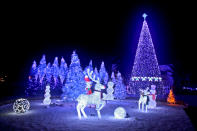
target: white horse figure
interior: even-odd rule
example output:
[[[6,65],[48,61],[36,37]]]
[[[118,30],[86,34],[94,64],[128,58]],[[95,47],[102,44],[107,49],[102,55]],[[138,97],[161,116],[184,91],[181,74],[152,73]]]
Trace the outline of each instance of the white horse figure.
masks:
[[[92,70],[89,74],[89,68],[88,71],[88,75],[91,80],[95,82],[96,82],[95,89],[94,93],[93,93],[89,95],[85,94],[81,94],[77,99],[78,103],[77,106],[78,118],[81,119],[81,111],[83,115],[86,119],[87,117],[87,116],[85,112],[84,111],[85,107],[90,104],[96,105],[97,115],[98,113],[98,118],[101,118],[100,110],[104,107],[106,103],[105,101],[101,99],[101,89],[105,89],[105,86],[101,84],[100,83],[99,78],[95,79],[95,75],[92,79],[92,75],[93,71]]]
[[[145,90],[139,89],[140,93],[140,98],[138,102],[138,107],[140,111],[140,106],[142,103],[142,111],[144,111],[144,104],[146,107],[146,111],[147,113],[148,102],[147,101],[149,93],[150,94],[148,90],[149,90],[149,88],[148,86]]]

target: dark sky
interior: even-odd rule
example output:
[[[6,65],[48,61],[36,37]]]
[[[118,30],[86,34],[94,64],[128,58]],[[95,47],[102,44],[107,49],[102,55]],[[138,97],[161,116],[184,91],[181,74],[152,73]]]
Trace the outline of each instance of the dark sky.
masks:
[[[41,58],[42,54],[46,54],[47,62],[52,62],[55,56],[63,56],[68,64],[70,63],[70,56],[73,50],[76,49],[83,67],[87,65],[90,59],[93,59],[93,65],[99,67],[102,60],[105,61],[108,71],[111,72],[111,65],[116,62],[119,66],[119,70],[123,73],[123,77],[128,77],[131,69],[143,21],[142,15],[145,11],[148,15],[147,20],[152,36],[153,41],[158,58],[159,64],[174,64],[177,69],[182,73],[188,73],[192,75],[192,79],[194,79],[197,65],[196,64],[196,50],[195,45],[197,44],[195,40],[196,36],[196,8],[194,3],[177,2],[175,3],[165,1],[163,2],[155,2],[151,1],[141,2],[128,1],[113,1],[109,2],[103,1],[86,1],[77,2],[77,1],[61,3],[8,3],[2,4],[3,9],[1,12],[1,62],[0,66],[1,72],[7,73],[11,80],[17,83],[26,77],[33,61],[35,59],[38,63]]]

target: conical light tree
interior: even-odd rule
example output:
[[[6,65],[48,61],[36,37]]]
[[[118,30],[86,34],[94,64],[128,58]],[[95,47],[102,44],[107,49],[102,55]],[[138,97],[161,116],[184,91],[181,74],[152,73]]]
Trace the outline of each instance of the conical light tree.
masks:
[[[152,85],[156,85],[156,90],[158,95],[162,95],[163,97],[162,89],[163,91],[163,87],[160,70],[159,68],[157,59],[154,47],[151,36],[146,19],[147,14],[143,14],[144,20],[139,40],[135,58],[131,76],[131,79],[129,84],[131,89],[133,92],[133,94],[139,95],[139,88],[146,89],[144,88],[149,87]]]
[[[52,82],[51,81],[52,74],[51,73],[51,65],[52,64],[48,63],[46,69],[46,78],[48,83]]]
[[[62,84],[63,84],[67,74],[68,70],[67,65],[63,57],[62,57],[59,71],[59,76]]]
[[[175,104],[176,103],[174,94],[172,89],[171,89],[168,96],[167,101],[167,102],[171,104]]]
[[[38,72],[36,61],[33,61],[32,68],[31,66],[30,74],[28,78],[28,85],[26,89],[25,90],[25,94],[28,96],[34,93],[33,92],[33,91],[36,87],[38,75],[37,70]]]
[[[99,74],[101,83],[105,84],[106,85],[107,85],[108,79],[108,74],[105,68],[104,62],[102,62],[100,67]]]
[[[118,72],[116,82],[114,93],[114,97],[117,99],[126,99],[127,94],[126,87],[123,82],[123,80],[120,72]]]
[[[100,79],[97,67],[95,67],[94,72],[95,77]]]
[[[59,74],[59,70],[58,57],[55,57],[53,64],[51,68],[51,72],[53,76],[55,84],[55,86],[56,86],[58,79]]]
[[[38,77],[37,70],[38,70],[37,67],[36,61],[33,61],[32,67],[30,72],[30,76],[35,76],[36,81]]]
[[[84,74],[87,75],[87,71],[89,68],[90,72],[93,71],[93,69],[92,60],[90,60],[89,64],[84,70]]]
[[[114,72],[112,72],[111,77],[111,81],[115,84],[116,84],[116,80]]]
[[[42,84],[42,82],[46,73],[46,68],[47,64],[46,66],[46,60],[45,55],[43,55],[41,60],[40,61],[40,65],[38,67],[38,72],[37,72],[40,79],[40,83]]]

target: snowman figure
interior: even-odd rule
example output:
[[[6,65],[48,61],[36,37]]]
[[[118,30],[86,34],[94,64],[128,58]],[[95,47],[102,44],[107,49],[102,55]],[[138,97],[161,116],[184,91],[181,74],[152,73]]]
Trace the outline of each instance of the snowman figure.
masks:
[[[156,92],[156,86],[155,85],[151,85],[151,88],[149,98],[149,103],[148,107],[151,108],[155,108],[157,103],[156,102],[156,95],[157,97]]]
[[[114,83],[112,82],[108,82],[107,94],[104,94],[104,95],[103,99],[106,100],[114,100],[114,95],[113,97],[114,88],[113,90]]]
[[[47,85],[46,88],[44,97],[45,97],[43,101],[43,103],[46,107],[47,105],[47,109],[51,103],[51,101],[50,96],[51,98],[50,91],[50,85]]]

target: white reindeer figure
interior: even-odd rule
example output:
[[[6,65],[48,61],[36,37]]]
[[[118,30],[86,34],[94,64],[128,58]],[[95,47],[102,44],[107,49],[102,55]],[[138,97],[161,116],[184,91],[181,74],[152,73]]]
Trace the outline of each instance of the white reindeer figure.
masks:
[[[96,82],[95,89],[94,93],[93,93],[89,95],[85,94],[81,94],[77,99],[78,103],[77,106],[78,118],[81,119],[81,111],[85,119],[86,117],[87,119],[87,116],[85,112],[84,111],[85,107],[89,104],[91,104],[96,105],[97,115],[98,113],[98,118],[101,118],[100,110],[104,107],[106,103],[105,101],[101,99],[101,89],[105,89],[104,85],[100,84],[99,78],[95,79],[95,75],[92,79],[92,75],[93,71],[92,70],[89,74],[89,69],[87,70],[89,78],[93,81]]]
[[[138,102],[138,107],[140,111],[140,106],[142,102],[142,111],[144,111],[144,104],[146,107],[146,111],[147,113],[148,102],[147,101],[149,93],[148,89],[149,91],[149,87],[148,86],[145,90],[139,89],[140,93],[140,98]]]

